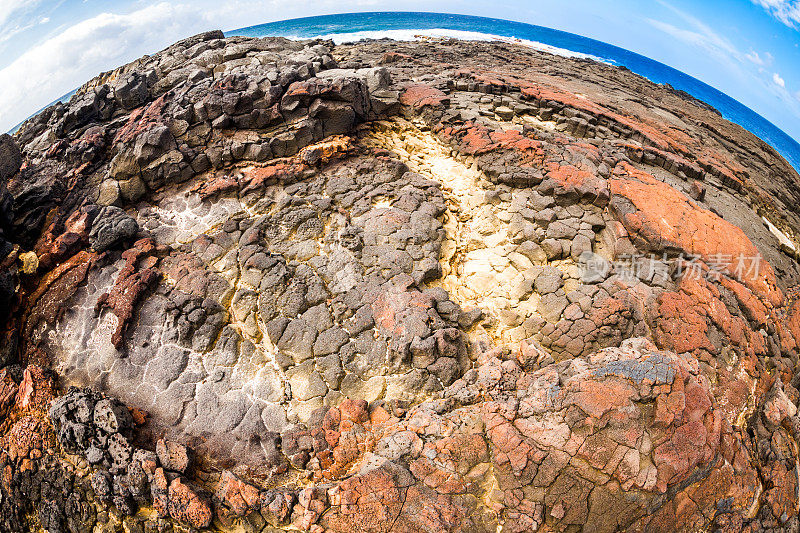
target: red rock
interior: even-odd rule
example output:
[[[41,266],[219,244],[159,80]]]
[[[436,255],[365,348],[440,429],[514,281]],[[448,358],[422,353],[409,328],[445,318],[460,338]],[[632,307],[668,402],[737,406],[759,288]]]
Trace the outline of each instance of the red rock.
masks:
[[[709,211],[698,206],[669,185],[657,180],[648,174],[623,163],[614,171],[617,176],[609,182],[612,195],[627,198],[637,209],[630,213],[617,213],[628,232],[652,251],[659,251],[669,247],[682,250],[688,254],[701,256],[706,263],[715,265],[731,277],[740,278],[742,282],[767,302],[775,307],[781,304],[783,296],[777,285],[774,272],[742,230]]]
[[[170,440],[160,439],[156,445],[156,452],[160,463],[165,469],[179,473],[186,474],[190,469],[192,465],[192,453],[190,449],[183,444]]]
[[[406,502],[406,489],[411,480],[410,474],[400,467],[387,464],[352,477],[342,481],[330,497],[331,509],[322,516],[320,525],[332,532],[350,533],[354,531],[367,532],[389,532]]]
[[[118,275],[114,285],[109,292],[101,295],[96,304],[96,312],[108,307],[118,319],[116,330],[112,335],[112,343],[116,349],[121,349],[126,329],[133,316],[136,304],[144,294],[158,279],[159,275],[153,266],[147,266],[148,258],[152,259],[152,255],[156,250],[155,244],[149,239],[141,239],[134,244],[133,248],[125,251],[122,256],[126,263]],[[144,263],[140,269],[139,265],[140,259]]]
[[[368,404],[365,400],[354,400],[347,398],[339,405],[339,412],[340,410],[342,420],[349,420],[356,423],[361,423],[365,422],[369,419]]]
[[[225,470],[222,474],[222,478],[216,492],[216,497],[230,508],[236,516],[245,516],[260,507],[260,496],[258,488],[242,481],[229,471]]]
[[[169,500],[168,507],[169,515],[176,520],[200,529],[208,527],[211,523],[213,516],[210,503],[207,498],[187,484],[180,478],[176,478],[170,483],[168,496]]]
[[[137,137],[148,131],[158,125],[163,124],[163,112],[170,98],[170,94],[168,93],[161,96],[149,104],[133,111],[125,125],[117,131],[113,143],[133,144]]]
[[[400,102],[405,105],[418,109],[428,106],[435,107],[445,106],[449,105],[449,97],[440,90],[428,85],[420,84],[414,84],[407,87],[405,91],[400,97]]]
[[[169,484],[163,468],[159,467],[155,469],[151,486],[151,494],[153,501],[153,508],[161,518],[169,516]]]
[[[592,417],[599,418],[611,410],[629,406],[631,402],[631,398],[636,396],[633,388],[624,383],[614,381],[612,382],[586,383],[584,387],[575,383],[575,390],[570,390],[567,394],[571,401]]]
[[[685,477],[688,472],[700,463],[705,458],[705,448],[707,431],[701,422],[692,422],[677,428],[670,440],[658,447],[654,453],[654,461],[658,471],[658,487],[661,492],[665,492],[668,484],[674,483],[678,479]]]

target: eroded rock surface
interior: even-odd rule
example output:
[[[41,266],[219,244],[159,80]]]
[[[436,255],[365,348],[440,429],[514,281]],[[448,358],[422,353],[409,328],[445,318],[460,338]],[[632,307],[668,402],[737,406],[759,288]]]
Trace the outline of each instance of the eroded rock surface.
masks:
[[[696,100],[608,65],[555,57],[511,44],[444,41],[415,43],[375,42],[336,46],[329,42],[233,38],[211,31],[89,81],[67,104],[56,104],[0,140],[0,349],[1,521],[3,530],[92,531],[413,531],[795,531],[799,526],[798,400],[800,176],[770,148]]]

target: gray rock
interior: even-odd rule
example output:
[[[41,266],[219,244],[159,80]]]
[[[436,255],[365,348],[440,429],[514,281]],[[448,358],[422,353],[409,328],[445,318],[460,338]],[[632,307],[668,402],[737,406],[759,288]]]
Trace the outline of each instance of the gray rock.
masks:
[[[133,72],[114,87],[114,97],[118,104],[126,110],[130,110],[139,107],[145,103],[149,96],[146,77],[138,72]]]
[[[317,328],[302,318],[298,318],[289,322],[286,326],[277,344],[277,347],[291,357],[294,361],[299,363],[308,359],[313,356],[313,348],[317,335]]]
[[[541,248],[544,252],[548,260],[560,258],[563,252],[562,245],[561,241],[552,238],[544,239],[541,244]]]
[[[133,238],[139,232],[139,226],[135,219],[128,215],[121,209],[111,205],[103,207],[93,222],[89,236],[89,241],[93,250],[97,252],[103,252],[113,248],[126,240]]]
[[[542,270],[536,278],[534,284],[536,291],[542,295],[556,292],[563,284],[561,273],[556,267],[546,266]]]
[[[549,322],[556,322],[560,317],[569,302],[566,297],[557,293],[543,295],[538,308],[539,313]]]
[[[126,433],[131,431],[134,425],[133,420],[126,406],[117,400],[110,398],[106,398],[101,400],[95,405],[93,421],[95,426],[99,429],[108,434],[118,433]]]
[[[127,439],[119,433],[114,433],[108,437],[107,449],[111,460],[110,472],[115,473],[123,472],[127,470],[131,457],[133,451],[131,446]]]
[[[427,370],[437,376],[444,386],[448,386],[454,382],[459,375],[460,371],[459,365],[455,359],[447,357],[440,357],[432,364],[427,367]]]
[[[96,497],[103,501],[108,501],[112,496],[112,491],[111,478],[107,473],[100,470],[95,470],[90,477],[90,482]]]
[[[86,452],[86,458],[89,464],[95,465],[101,463],[105,458],[105,454],[101,449],[96,446],[90,446]]]
[[[322,356],[335,353],[345,344],[349,341],[349,336],[347,332],[340,328],[335,327],[324,331],[319,334],[313,346],[313,351],[315,356]]]
[[[577,261],[579,260],[582,255],[587,252],[592,252],[592,241],[587,237],[583,235],[579,234],[572,241],[570,253],[572,258]]]
[[[548,238],[557,239],[573,239],[577,234],[577,228],[562,221],[558,220],[549,224],[547,228],[546,235]]]
[[[338,389],[344,375],[339,354],[333,353],[324,357],[319,357],[315,359],[316,367],[318,371],[328,385],[329,388]]]
[[[508,107],[504,106],[500,106],[495,108],[495,112],[499,118],[503,120],[508,121],[512,120],[514,116],[514,110]]]

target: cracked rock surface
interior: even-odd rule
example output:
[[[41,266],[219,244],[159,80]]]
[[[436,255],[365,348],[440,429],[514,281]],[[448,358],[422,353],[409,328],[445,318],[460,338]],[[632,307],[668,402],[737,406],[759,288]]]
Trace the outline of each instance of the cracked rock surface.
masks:
[[[92,532],[219,531],[411,532],[797,531],[800,487],[798,354],[800,350],[800,176],[768,146],[693,98],[606,64],[557,57],[512,44],[442,40],[402,43],[385,40],[335,46],[327,41],[233,38],[209,31],[88,81],[68,103],[52,106],[0,141],[0,525],[4,531]]]

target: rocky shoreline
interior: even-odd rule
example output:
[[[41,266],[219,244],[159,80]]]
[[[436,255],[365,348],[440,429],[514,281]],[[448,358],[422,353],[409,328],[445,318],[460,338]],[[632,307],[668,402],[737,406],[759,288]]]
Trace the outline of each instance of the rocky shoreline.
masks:
[[[272,531],[348,532],[485,531],[797,531],[800,483],[798,354],[800,343],[800,177],[772,148],[701,103],[609,64],[554,56],[513,44],[446,40],[404,43],[381,40],[334,46],[332,42],[242,38],[209,31],[88,81],[67,104],[55,104],[0,141],[0,530],[61,532]]]

